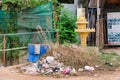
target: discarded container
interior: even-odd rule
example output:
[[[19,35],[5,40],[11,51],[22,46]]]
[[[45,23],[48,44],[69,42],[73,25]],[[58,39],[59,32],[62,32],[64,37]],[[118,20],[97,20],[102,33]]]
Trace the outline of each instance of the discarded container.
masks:
[[[79,69],[77,70],[81,72],[85,70],[83,68],[79,68]]]
[[[54,57],[50,56],[47,56],[46,59],[48,63],[50,63],[54,62]]]
[[[86,69],[84,70],[93,71],[95,70],[94,67],[88,66],[83,67]]]
[[[46,53],[49,47],[47,46],[49,45],[42,45],[44,44],[40,45],[40,52],[41,56]],[[35,54],[35,48],[34,44],[28,44],[28,50],[29,54],[32,54],[30,55]]]
[[[50,66],[46,63],[45,63],[41,65],[43,66],[41,67],[46,68],[50,68]]]
[[[29,62],[33,62],[34,63],[38,61],[39,59],[39,55],[28,55],[27,61],[28,59]]]
[[[40,44],[34,44],[34,47],[35,51],[34,49],[35,52],[33,53],[38,54],[40,54]]]
[[[47,52],[48,48],[48,46],[46,45],[40,45],[40,54],[35,54],[35,49],[34,44],[28,44],[28,54],[29,52],[28,59],[26,59],[30,62],[33,62],[34,63],[38,61],[39,59],[40,58]]]
[[[31,55],[33,55],[35,51],[34,44],[28,44],[28,53]]]
[[[52,68],[53,72],[59,72],[60,70],[60,68],[55,67],[57,68]]]
[[[50,68],[49,68],[45,70],[44,74],[50,74],[54,71]]]
[[[47,46],[49,45],[41,45],[40,48],[40,53],[39,57],[42,57],[47,51],[49,47]]]
[[[111,63],[106,62],[105,65],[112,66],[114,65]]]
[[[70,72],[70,74],[75,75],[77,74],[77,72],[75,68],[72,68]]]
[[[69,74],[71,70],[71,69],[72,68],[68,67],[64,69],[63,72],[65,74]]]

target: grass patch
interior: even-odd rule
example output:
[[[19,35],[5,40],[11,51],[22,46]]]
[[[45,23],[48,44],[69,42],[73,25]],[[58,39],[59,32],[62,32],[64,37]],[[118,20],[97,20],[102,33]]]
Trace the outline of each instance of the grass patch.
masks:
[[[101,53],[100,57],[101,57],[102,60],[106,63],[112,63],[114,65],[112,66],[119,67],[120,65],[120,55],[118,55],[114,52],[110,52],[112,53]]]

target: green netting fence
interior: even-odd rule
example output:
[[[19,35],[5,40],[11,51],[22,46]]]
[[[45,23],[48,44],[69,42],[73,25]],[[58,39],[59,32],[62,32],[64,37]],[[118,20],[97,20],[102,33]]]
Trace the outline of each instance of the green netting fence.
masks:
[[[3,52],[5,52],[7,56],[7,60],[12,59],[11,57],[14,55],[17,59],[19,52],[19,50],[23,50],[23,49],[27,48],[27,44],[30,43],[38,43],[42,44],[47,42],[47,43],[55,41],[54,33],[52,25],[52,4],[50,1],[49,3],[43,4],[34,8],[28,8],[30,9],[23,10],[18,13],[13,11],[9,11],[9,12],[4,10],[0,10],[0,54],[1,52],[0,57],[2,60],[2,56]],[[39,26],[41,28],[42,28],[43,31],[37,29],[35,28]],[[10,29],[13,30],[9,34]],[[4,41],[4,36],[6,37]],[[4,50],[4,46],[5,44],[5,48]]]
[[[29,8],[21,11],[17,13],[10,11],[9,12],[4,10],[0,10],[0,30],[6,30],[10,28],[7,26],[13,27],[13,26],[20,29],[22,28],[35,29],[36,29],[37,24],[38,25],[42,27],[42,29],[47,30],[45,29],[50,30],[52,30],[52,4],[50,1],[49,3],[43,4],[34,8]],[[9,25],[12,24],[12,26]]]
[[[10,17],[9,12],[8,12],[1,10],[0,11],[0,30],[6,30],[7,27],[9,23],[9,19]]]
[[[49,45],[50,43],[54,43],[52,42],[56,39],[55,38],[51,38],[53,31],[40,31],[36,32],[28,32],[24,33],[8,34],[0,34],[0,65],[1,63],[1,59],[4,61],[2,62],[3,64],[8,66],[14,64],[15,59],[16,60],[20,60],[21,61],[20,59],[25,55],[27,55],[27,47],[29,43],[32,44],[30,43],[35,44],[40,44]],[[26,57],[24,61],[27,61],[27,59]]]
[[[20,33],[31,32],[36,31],[36,27],[39,26],[45,31],[51,31],[53,30],[52,23],[52,2],[48,2],[48,3],[40,5],[34,8],[30,8],[23,10],[19,12],[18,13],[13,11],[9,11],[9,12],[4,10],[0,10],[0,33],[5,33],[5,34],[10,32],[15,33]],[[26,42],[27,39],[28,40],[29,40],[29,36],[26,36],[26,38],[26,40],[23,39],[25,39],[24,37],[21,37],[21,42]],[[50,35],[53,35],[52,38],[54,37],[54,33]],[[12,31],[9,30],[11,29]]]
[[[18,19],[17,23],[19,27],[23,27],[35,29],[38,24],[40,26],[44,29],[52,30],[52,3],[46,3],[48,4],[44,4],[31,9],[27,9],[22,11],[19,13],[18,14]]]

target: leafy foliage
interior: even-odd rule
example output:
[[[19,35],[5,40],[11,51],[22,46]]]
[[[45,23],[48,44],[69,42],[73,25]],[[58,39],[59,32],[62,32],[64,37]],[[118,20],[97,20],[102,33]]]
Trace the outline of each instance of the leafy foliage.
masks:
[[[76,23],[75,25],[76,20],[76,16],[74,16],[72,12],[68,10],[64,10],[64,11],[59,17],[59,21],[57,25],[59,30],[59,33],[60,43],[67,43],[65,42],[70,43],[78,42],[77,41],[76,36],[76,32],[74,32],[75,27],[76,29]]]
[[[3,0],[3,5],[6,5],[2,7],[5,9],[8,9],[10,5],[14,7],[15,8],[16,8],[19,9],[17,8],[21,9],[32,8],[44,3],[49,2],[47,1],[52,1],[50,0]],[[12,4],[13,5],[11,5],[11,4]]]

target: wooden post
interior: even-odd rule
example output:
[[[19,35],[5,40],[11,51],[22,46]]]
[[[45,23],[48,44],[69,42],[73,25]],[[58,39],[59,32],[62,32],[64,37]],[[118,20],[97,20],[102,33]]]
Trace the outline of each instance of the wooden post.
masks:
[[[59,32],[57,30],[56,35],[56,43],[59,44]]]
[[[100,36],[99,31],[100,27],[99,29],[100,26],[99,25],[99,17],[100,13],[99,4],[100,3],[99,0],[97,0],[97,19],[96,32],[96,46],[99,47],[99,34]]]
[[[55,33],[56,43],[59,44],[59,31],[58,31],[56,32]],[[58,21],[58,15],[56,11],[54,14],[53,12],[53,16],[55,21],[56,23]],[[55,10],[57,6],[55,3],[53,6],[53,10]],[[54,26],[55,30],[57,27],[57,25],[55,22]]]
[[[3,38],[3,63],[5,67],[7,65],[6,56],[6,35],[4,35]]]
[[[55,35],[56,37],[56,43],[59,44],[59,32],[57,31]],[[56,14],[58,13],[54,14],[54,17],[57,23],[58,20],[58,14]],[[57,28],[57,24],[54,24],[54,28]]]

